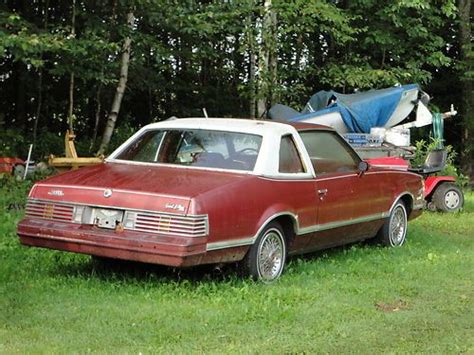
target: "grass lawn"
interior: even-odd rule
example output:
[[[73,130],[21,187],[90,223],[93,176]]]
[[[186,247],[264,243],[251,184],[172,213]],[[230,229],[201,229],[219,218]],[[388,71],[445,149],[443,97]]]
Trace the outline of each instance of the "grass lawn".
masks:
[[[427,212],[409,225],[407,244],[400,249],[388,249],[364,244],[291,259],[285,272],[277,284],[265,285],[239,278],[232,267],[218,273],[211,268],[198,268],[187,271],[124,262],[111,265],[98,264],[86,256],[20,246],[14,230],[23,212],[5,208],[12,202],[23,199],[25,188],[0,187],[0,353],[38,353],[104,352],[135,353],[329,353],[474,353],[474,193],[467,194],[464,212],[450,215]]]

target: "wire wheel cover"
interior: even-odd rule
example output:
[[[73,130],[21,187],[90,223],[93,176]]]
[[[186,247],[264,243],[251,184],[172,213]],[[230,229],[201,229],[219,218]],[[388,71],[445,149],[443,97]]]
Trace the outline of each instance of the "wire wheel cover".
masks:
[[[259,246],[257,258],[257,265],[258,271],[262,279],[270,281],[278,277],[281,273],[283,266],[285,249],[284,251],[283,236],[275,229],[270,229],[264,236]]]
[[[392,244],[394,246],[402,245],[404,241],[406,232],[407,220],[406,213],[404,207],[400,205],[398,205],[393,212],[390,221],[389,237]]]

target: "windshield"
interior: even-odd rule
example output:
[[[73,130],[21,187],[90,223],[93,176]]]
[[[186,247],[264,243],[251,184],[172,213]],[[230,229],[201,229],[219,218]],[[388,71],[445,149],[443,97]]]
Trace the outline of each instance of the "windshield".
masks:
[[[251,134],[206,130],[152,130],[145,132],[131,143],[119,154],[115,158],[121,160],[191,166],[250,171],[254,169],[259,150],[261,145],[262,137]]]

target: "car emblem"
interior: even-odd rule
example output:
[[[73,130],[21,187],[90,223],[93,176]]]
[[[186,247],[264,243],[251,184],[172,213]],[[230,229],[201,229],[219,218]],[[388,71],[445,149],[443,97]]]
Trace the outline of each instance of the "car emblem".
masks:
[[[48,195],[55,196],[64,196],[64,192],[61,190],[50,190],[49,192],[48,190]]]
[[[165,206],[165,208],[179,211],[184,212],[185,209],[183,205],[179,204],[171,203],[167,203]]]
[[[103,195],[104,197],[109,198],[112,194],[112,190],[110,189],[105,189]]]

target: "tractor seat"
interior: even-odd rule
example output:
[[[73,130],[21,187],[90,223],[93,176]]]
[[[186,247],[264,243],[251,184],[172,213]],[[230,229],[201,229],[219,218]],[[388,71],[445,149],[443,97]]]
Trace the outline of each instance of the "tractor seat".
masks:
[[[430,152],[427,156],[423,165],[419,167],[410,168],[409,171],[410,171],[425,175],[435,173],[441,171],[445,167],[447,160],[447,151],[444,149],[435,149]]]

